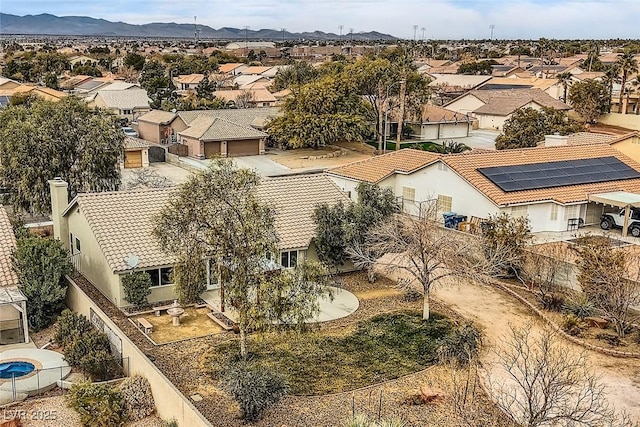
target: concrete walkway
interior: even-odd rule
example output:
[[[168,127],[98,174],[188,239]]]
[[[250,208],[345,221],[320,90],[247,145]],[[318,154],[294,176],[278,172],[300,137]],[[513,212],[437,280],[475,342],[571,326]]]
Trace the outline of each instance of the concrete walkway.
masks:
[[[287,167],[274,161],[265,155],[259,155],[253,156],[234,157],[233,160],[238,167],[254,170],[261,176],[266,177],[277,176],[291,174],[293,171]],[[193,168],[201,170],[205,170],[212,161],[208,159],[195,159],[181,156],[180,161]]]

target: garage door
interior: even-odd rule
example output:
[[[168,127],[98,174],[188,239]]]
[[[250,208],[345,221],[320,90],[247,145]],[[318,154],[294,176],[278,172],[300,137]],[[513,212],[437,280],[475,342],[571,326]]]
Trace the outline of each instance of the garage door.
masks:
[[[220,142],[218,141],[211,141],[209,142],[205,142],[204,149],[205,158],[209,159],[211,157],[220,155]]]
[[[259,140],[247,140],[245,141],[228,141],[228,156],[238,156],[259,155]]]
[[[125,155],[124,168],[138,168],[142,167],[142,151],[139,150],[135,151],[125,151]]]

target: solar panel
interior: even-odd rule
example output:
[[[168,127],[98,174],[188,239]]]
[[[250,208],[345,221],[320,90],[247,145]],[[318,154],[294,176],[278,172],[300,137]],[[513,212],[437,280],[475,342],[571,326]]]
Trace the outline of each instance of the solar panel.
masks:
[[[517,165],[479,168],[479,172],[504,191],[508,192],[528,190],[594,183],[640,178],[640,173],[613,156],[607,157]]]

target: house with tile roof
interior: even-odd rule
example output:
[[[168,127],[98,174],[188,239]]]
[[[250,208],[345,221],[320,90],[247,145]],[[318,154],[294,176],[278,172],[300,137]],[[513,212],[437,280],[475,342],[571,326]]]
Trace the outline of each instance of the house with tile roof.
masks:
[[[462,114],[468,114],[478,119],[479,128],[501,130],[506,120],[518,109],[530,107],[538,110],[548,106],[557,110],[568,111],[571,107],[556,99],[540,89],[536,88],[512,89],[485,90],[481,88],[466,93],[445,105],[444,107]]]
[[[418,138],[422,140],[469,137],[472,127],[473,119],[468,115],[456,112],[439,106],[428,104],[423,104],[419,123],[413,119],[406,125],[411,129],[412,137]]]
[[[151,101],[144,89],[135,87],[131,87],[126,89],[114,90],[107,89],[99,90],[89,102],[89,106],[102,108],[110,110],[115,114],[122,118],[131,121],[135,121],[136,117],[151,110],[150,103]]]
[[[154,219],[171,198],[174,190],[170,188],[80,194],[67,204],[67,182],[52,179],[49,183],[51,189],[54,236],[62,241],[71,253],[75,268],[80,272],[117,306],[127,306],[121,284],[121,276],[132,271],[127,262],[131,254],[139,258],[136,269],[148,271],[154,284],[149,302],[170,300],[175,298],[171,276],[174,259],[170,254],[165,253],[152,234]],[[327,203],[349,202],[348,197],[325,175],[317,174],[263,179],[258,187],[258,196],[262,203],[272,206],[275,211],[275,226],[279,239],[280,253],[278,259],[283,267],[292,267],[300,260],[308,258],[318,260],[313,240],[315,233],[314,210],[317,205]],[[209,289],[216,289],[219,284],[209,281],[207,285]]]
[[[224,101],[229,105],[245,107],[241,103],[245,103],[250,107],[255,108],[274,107],[278,99],[265,88],[259,88],[257,89],[227,90],[217,90],[213,92],[214,97]]]
[[[13,267],[12,255],[16,247],[16,241],[11,223],[5,210],[0,204],[0,345],[29,342],[27,315],[26,307],[27,299],[18,287],[19,282],[18,277]]]
[[[330,169],[327,173],[341,189],[352,192],[361,180],[391,188],[403,204],[405,212],[417,215],[424,211],[424,203],[437,203],[438,212],[452,212],[469,217],[485,218],[490,215],[505,212],[519,216],[529,216],[533,232],[552,231],[566,231],[570,220],[586,224],[597,224],[605,206],[590,201],[589,197],[597,194],[621,191],[640,194],[640,164],[607,144],[595,143],[586,148],[580,145],[565,145],[485,152],[469,152],[461,154],[440,155],[407,149]]]

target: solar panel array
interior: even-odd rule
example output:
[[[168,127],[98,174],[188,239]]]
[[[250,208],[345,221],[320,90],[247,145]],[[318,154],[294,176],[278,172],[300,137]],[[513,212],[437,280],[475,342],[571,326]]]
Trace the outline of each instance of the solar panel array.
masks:
[[[507,166],[479,168],[479,172],[504,191],[509,192],[559,187],[564,186],[606,182],[613,181],[640,178],[640,173],[615,157],[611,156],[598,158],[549,162]]]

